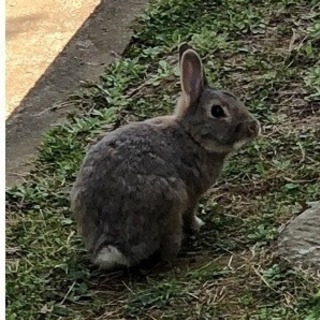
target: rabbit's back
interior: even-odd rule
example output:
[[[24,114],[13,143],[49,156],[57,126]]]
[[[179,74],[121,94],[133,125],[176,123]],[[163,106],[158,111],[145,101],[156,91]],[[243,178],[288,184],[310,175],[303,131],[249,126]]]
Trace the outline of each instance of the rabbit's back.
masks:
[[[172,141],[173,133],[169,131],[179,129],[161,123],[147,122],[128,125],[108,134],[90,149],[85,159],[71,194],[72,209],[83,235],[86,246],[95,257],[101,249],[108,245],[116,246],[133,263],[137,262],[153,253],[159,246],[161,239],[161,229],[166,228],[167,217],[174,208],[187,205],[186,187],[179,175],[177,169],[178,161],[176,160],[179,153],[176,142]]]

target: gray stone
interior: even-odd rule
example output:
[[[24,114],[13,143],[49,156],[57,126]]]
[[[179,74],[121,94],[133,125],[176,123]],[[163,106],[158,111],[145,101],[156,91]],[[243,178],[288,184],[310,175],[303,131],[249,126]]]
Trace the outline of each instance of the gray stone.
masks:
[[[278,241],[278,252],[279,256],[298,266],[305,267],[303,268],[309,267],[314,271],[318,273],[320,272],[320,201],[312,203],[311,207],[298,216],[289,223],[280,234]]]

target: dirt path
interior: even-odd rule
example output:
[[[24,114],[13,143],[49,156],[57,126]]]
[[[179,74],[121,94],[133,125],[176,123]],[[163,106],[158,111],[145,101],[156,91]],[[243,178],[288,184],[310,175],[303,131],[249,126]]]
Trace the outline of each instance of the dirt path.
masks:
[[[6,30],[7,40],[6,48],[7,58],[6,63],[7,73],[6,96],[7,101],[6,112],[8,118],[6,124],[6,182],[9,187],[21,179],[30,169],[29,163],[35,157],[37,147],[41,140],[41,136],[51,125],[63,121],[67,110],[62,108],[54,112],[47,110],[55,104],[65,99],[78,89],[80,80],[95,81],[107,65],[114,61],[114,53],[121,54],[130,40],[132,34],[130,29],[130,25],[136,14],[145,8],[148,0],[129,1],[121,0],[101,0],[100,4],[95,0],[84,1],[78,0],[71,3],[63,0],[55,1],[55,5],[51,6],[47,1],[45,5],[37,6],[27,0],[10,0],[7,4]],[[69,38],[68,43],[62,48]]]

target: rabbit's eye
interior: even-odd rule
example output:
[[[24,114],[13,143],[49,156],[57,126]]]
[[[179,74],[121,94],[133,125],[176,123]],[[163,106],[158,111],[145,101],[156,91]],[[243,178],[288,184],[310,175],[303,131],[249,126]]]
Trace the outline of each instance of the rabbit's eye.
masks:
[[[211,115],[216,118],[220,118],[225,116],[225,115],[224,111],[220,105],[213,105],[211,108]]]

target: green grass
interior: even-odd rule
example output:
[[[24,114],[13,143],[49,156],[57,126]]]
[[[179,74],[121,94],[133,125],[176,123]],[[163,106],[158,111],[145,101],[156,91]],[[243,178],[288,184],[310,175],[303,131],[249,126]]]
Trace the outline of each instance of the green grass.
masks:
[[[320,318],[319,280],[288,265],[275,255],[273,246],[280,226],[306,208],[308,202],[320,200],[319,158],[320,146],[320,31],[320,6],[318,1],[288,0],[245,1],[241,0],[211,1],[158,0],[140,17],[132,42],[123,56],[106,70],[99,83],[83,85],[82,92],[69,99],[78,106],[78,112],[69,116],[69,123],[53,128],[44,137],[34,169],[23,184],[6,191],[7,215],[7,261],[6,265],[7,319],[189,319],[316,320]],[[89,261],[70,215],[68,194],[88,144],[92,143],[103,133],[126,123],[172,112],[179,92],[179,81],[177,70],[177,45],[183,41],[190,41],[203,56],[209,79],[214,87],[227,88],[239,95],[262,122],[264,127],[263,138],[241,150],[236,157],[231,158],[219,183],[204,196],[199,207],[199,216],[207,222],[200,235],[193,236],[186,242],[180,255],[170,266],[164,265],[157,266],[146,275],[138,273],[124,274],[120,272],[106,274],[96,269]]]

